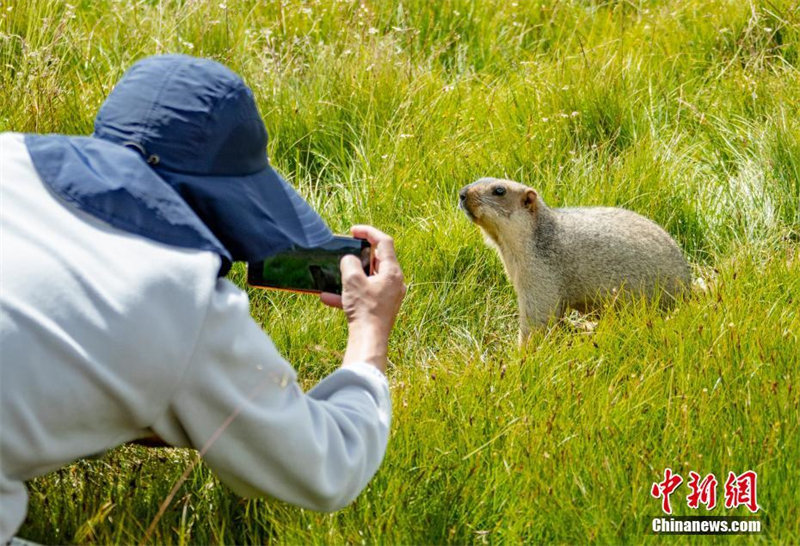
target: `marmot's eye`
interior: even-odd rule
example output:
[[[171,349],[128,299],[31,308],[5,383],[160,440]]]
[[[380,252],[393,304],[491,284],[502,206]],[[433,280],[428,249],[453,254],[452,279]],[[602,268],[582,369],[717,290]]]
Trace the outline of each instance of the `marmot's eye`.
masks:
[[[506,191],[506,188],[502,186],[494,187],[493,194],[499,196],[505,195]]]

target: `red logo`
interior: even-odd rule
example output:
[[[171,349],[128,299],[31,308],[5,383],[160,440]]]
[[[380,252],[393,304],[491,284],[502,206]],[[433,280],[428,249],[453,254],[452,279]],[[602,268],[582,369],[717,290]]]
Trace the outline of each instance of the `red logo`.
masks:
[[[724,485],[724,508],[729,509],[734,509],[740,506],[746,506],[753,514],[760,510],[757,501],[757,474],[751,469],[737,476],[734,472],[729,472],[728,477]],[[687,504],[690,509],[699,509],[700,505],[705,505],[707,511],[713,510],[717,505],[717,489],[718,481],[712,472],[701,479],[701,474],[690,470],[687,485],[690,491],[686,498]],[[672,507],[670,501],[670,495],[676,491],[683,481],[683,477],[672,472],[671,468],[665,468],[663,481],[651,484],[651,497],[662,499],[662,511],[667,514],[672,514]]]
[[[666,468],[664,472],[664,481],[652,484],[651,495],[656,498],[662,498],[662,510],[667,514],[671,514],[672,511],[669,497],[674,491],[683,481],[683,479],[680,475],[674,474],[670,468]]]
[[[725,493],[725,507],[730,509],[743,505],[747,507],[753,513],[757,512],[759,508],[757,504],[757,474],[752,471],[748,471],[738,476],[730,471],[728,477],[724,485]]]
[[[687,485],[691,489],[691,493],[687,497],[687,503],[690,508],[697,509],[700,504],[706,504],[706,510],[712,510],[716,505],[716,491],[717,481],[714,474],[708,474],[701,482],[699,473],[690,470],[690,479]]]

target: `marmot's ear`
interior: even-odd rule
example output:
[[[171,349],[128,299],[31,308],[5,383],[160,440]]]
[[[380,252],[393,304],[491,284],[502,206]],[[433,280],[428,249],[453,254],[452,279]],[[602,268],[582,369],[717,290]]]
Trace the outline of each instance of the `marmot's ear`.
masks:
[[[523,199],[523,206],[527,208],[531,211],[535,211],[536,209],[537,197],[537,193],[531,189],[527,189],[524,194]]]

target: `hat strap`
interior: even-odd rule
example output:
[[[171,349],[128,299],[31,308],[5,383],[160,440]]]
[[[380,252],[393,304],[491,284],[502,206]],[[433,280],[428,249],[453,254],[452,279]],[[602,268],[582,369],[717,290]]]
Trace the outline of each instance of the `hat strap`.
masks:
[[[159,155],[153,154],[148,155],[143,145],[139,143],[131,141],[126,141],[122,143],[122,146],[128,147],[134,149],[139,152],[149,165],[153,166],[157,165],[160,161]]]

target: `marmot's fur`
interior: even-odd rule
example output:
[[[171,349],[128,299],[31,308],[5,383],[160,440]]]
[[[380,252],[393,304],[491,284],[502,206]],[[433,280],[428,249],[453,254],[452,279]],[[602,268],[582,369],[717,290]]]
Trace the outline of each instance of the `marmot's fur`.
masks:
[[[459,190],[460,205],[470,219],[480,226],[487,238],[497,248],[517,294],[520,314],[520,343],[525,342],[532,327],[547,325],[549,320],[560,318],[567,307],[586,312],[597,309],[603,298],[624,289],[621,294],[639,293],[650,299],[658,294],[664,304],[668,304],[690,284],[690,269],[675,241],[660,227],[649,219],[625,209],[604,207],[549,208],[535,190],[513,181],[490,178],[483,178]]]

